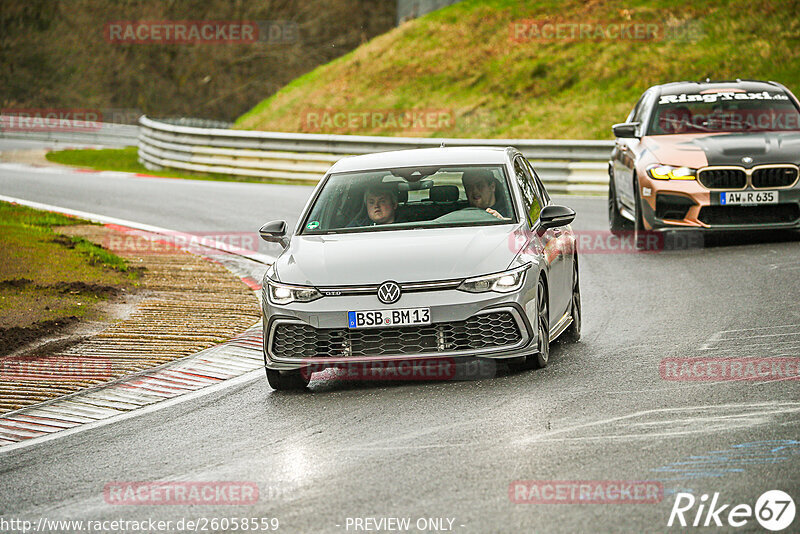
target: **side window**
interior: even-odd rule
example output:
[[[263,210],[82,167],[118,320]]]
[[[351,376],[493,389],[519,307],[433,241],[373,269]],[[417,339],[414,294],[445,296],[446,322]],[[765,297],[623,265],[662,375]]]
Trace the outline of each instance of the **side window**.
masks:
[[[653,102],[655,93],[650,91],[645,93],[637,104],[630,122],[638,122],[641,124],[637,129],[640,135],[644,132],[648,115]]]
[[[541,198],[536,190],[533,179],[522,157],[519,156],[514,159],[514,167],[515,177],[523,197],[524,204],[529,217],[529,221],[532,225],[539,217],[542,206]]]
[[[626,122],[635,122],[640,120],[642,111],[644,107],[643,104],[646,98],[647,93],[642,95],[629,115]]]
[[[524,162],[528,170],[530,175],[532,175],[534,184],[541,200],[542,198],[542,206],[546,205],[550,203],[550,198],[541,180],[533,167],[527,159],[525,159]]]

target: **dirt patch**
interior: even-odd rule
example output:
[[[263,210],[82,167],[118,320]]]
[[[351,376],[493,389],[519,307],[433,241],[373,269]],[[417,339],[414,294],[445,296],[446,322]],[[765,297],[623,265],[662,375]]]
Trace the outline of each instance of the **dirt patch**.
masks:
[[[41,321],[27,327],[20,327],[0,328],[0,354],[9,354],[20,347],[31,344],[44,337],[52,335],[57,332],[61,331],[78,320],[77,316],[70,316],[55,320]]]
[[[118,294],[121,292],[122,288],[114,286],[97,284],[93,283],[87,283],[75,281],[71,282],[61,282],[52,286],[54,288],[63,293],[78,294],[86,294],[100,296],[113,296]]]
[[[17,278],[10,280],[0,280],[0,289],[17,289],[21,288],[26,287],[33,284],[32,280],[24,278]]]
[[[68,228],[84,221],[50,212],[35,210],[15,204],[0,202],[0,356],[24,344],[35,340],[37,335],[48,335],[63,325],[70,324],[77,318],[88,320],[99,319],[100,304],[107,299],[135,288],[138,271],[129,270],[124,259],[78,236],[58,235],[53,228]]]

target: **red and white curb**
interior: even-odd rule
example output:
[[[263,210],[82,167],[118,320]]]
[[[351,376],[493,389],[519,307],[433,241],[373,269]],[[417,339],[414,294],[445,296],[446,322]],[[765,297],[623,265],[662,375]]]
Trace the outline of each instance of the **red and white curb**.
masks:
[[[238,336],[224,343],[202,351],[192,356],[166,364],[158,368],[122,378],[118,381],[18,410],[0,417],[0,451],[10,450],[17,445],[24,445],[26,441],[71,429],[90,423],[113,420],[126,413],[182,396],[257,371],[257,376],[263,376],[263,354],[261,348],[261,328],[259,323]]]
[[[228,341],[179,360],[105,384],[24,408],[0,416],[0,452],[8,451],[146,413],[201,396],[264,376],[261,325],[260,321],[239,335]],[[189,250],[222,265],[239,276],[241,280],[256,292],[260,289],[260,276],[273,261],[272,257],[252,251],[237,249],[225,243],[206,243],[200,247],[193,245]],[[182,233],[149,225],[0,195],[0,200],[43,210],[58,212],[97,222],[153,240],[173,239]]]

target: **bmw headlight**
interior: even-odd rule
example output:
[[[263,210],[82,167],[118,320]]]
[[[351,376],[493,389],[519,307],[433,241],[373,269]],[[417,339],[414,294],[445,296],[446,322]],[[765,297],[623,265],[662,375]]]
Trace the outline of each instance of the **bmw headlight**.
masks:
[[[515,291],[521,288],[524,282],[526,272],[530,265],[529,264],[500,273],[467,279],[457,288],[462,291],[473,293],[480,293],[492,291],[502,293],[507,293]]]
[[[696,170],[688,167],[676,167],[668,165],[655,164],[647,167],[647,173],[651,178],[659,180],[692,180],[696,179]]]
[[[267,281],[268,290],[268,294],[270,302],[277,305],[286,305],[295,302],[310,302],[318,299],[323,296],[318,290],[313,287],[295,286],[283,284],[270,280]]]

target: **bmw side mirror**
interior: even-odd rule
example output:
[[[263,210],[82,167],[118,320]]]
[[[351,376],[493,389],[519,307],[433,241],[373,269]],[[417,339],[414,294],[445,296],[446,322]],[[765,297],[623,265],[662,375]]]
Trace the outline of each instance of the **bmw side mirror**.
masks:
[[[613,125],[612,128],[615,137],[620,138],[637,138],[637,129],[640,123],[638,122],[632,122],[628,123],[622,123]]]
[[[260,237],[265,241],[279,244],[284,248],[288,247],[289,241],[288,237],[286,235],[286,222],[282,220],[278,220],[276,221],[272,221],[265,224],[260,228],[259,233]]]
[[[576,214],[571,208],[559,205],[550,205],[543,208],[540,213],[541,228],[544,230],[563,226],[570,224],[574,219]]]

